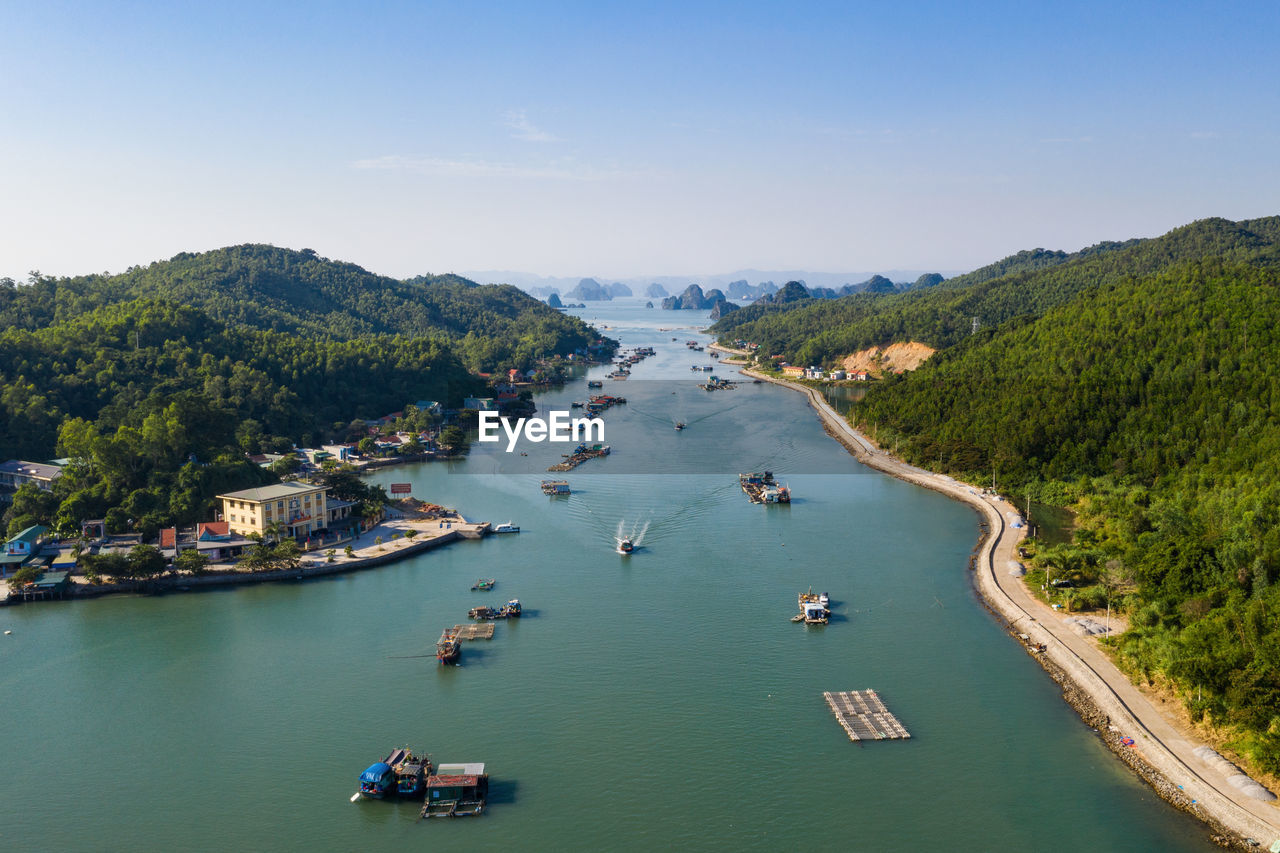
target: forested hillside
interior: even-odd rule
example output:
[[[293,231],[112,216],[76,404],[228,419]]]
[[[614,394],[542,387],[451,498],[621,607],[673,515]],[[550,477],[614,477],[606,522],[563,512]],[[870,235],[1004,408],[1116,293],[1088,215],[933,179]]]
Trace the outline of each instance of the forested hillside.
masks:
[[[862,423],[876,423],[880,439],[917,464],[985,482],[994,474],[1004,488],[1075,503],[1083,521],[1073,546],[1054,553],[1057,566],[1109,584],[1135,584],[1129,605],[1133,626],[1121,643],[1127,664],[1141,677],[1166,676],[1182,692],[1194,714],[1239,727],[1237,747],[1271,772],[1280,770],[1280,450],[1280,275],[1276,268],[1211,259],[1174,267],[1159,275],[1116,279],[1032,320],[1014,321],[940,353],[915,372],[871,391],[856,413]]]
[[[141,299],[164,299],[203,310],[208,316],[232,326],[343,340],[381,334],[435,337],[451,341],[457,357],[474,370],[491,370],[505,365],[528,367],[533,359],[557,353],[566,354],[595,340],[592,331],[577,318],[563,314],[508,285],[478,285],[456,276],[422,276],[406,281],[375,275],[353,264],[325,259],[310,250],[298,251],[249,243],[198,254],[182,253],[169,260],[132,268],[120,275],[93,275],[57,279],[39,276],[28,286],[0,289],[0,319],[4,325],[35,329],[71,320],[105,306]]]
[[[759,344],[764,352],[781,355],[794,364],[830,364],[840,357],[864,348],[915,339],[939,350],[957,344],[972,332],[972,318],[988,329],[1018,317],[1039,316],[1052,307],[1065,304],[1084,291],[1129,276],[1155,273],[1174,265],[1208,257],[1269,265],[1280,261],[1280,216],[1239,222],[1210,218],[1175,230],[1159,238],[1100,244],[1070,255],[1042,250],[1023,252],[972,273],[943,282],[936,287],[897,294],[847,296],[836,300],[808,300],[797,304],[756,311],[753,305],[722,319],[711,329],[723,339],[743,339]]]
[[[54,279],[35,275],[29,286],[0,281],[0,444],[4,457],[41,461],[59,455],[75,459],[50,495],[21,491],[7,515],[10,528],[40,521],[68,533],[84,518],[106,517],[113,532],[208,519],[208,500],[216,491],[256,484],[267,474],[244,461],[244,452],[345,437],[352,419],[377,417],[424,398],[455,406],[487,386],[475,370],[530,366],[537,359],[572,352],[597,340],[593,329],[509,287],[475,285],[454,277],[399,282],[304,252],[261,246],[239,246],[132,269],[121,275]]]
[[[1101,606],[1106,599],[1127,610],[1132,628],[1118,642],[1122,662],[1136,677],[1161,681],[1181,694],[1193,716],[1227,728],[1235,748],[1268,771],[1280,770],[1280,377],[1280,217],[1239,223],[1207,219],[1157,239],[1117,244],[1056,261],[1024,252],[1033,267],[998,277],[975,273],[968,284],[947,282],[923,294],[845,300],[764,317],[734,333],[764,343],[785,341],[805,364],[864,343],[916,339],[943,345],[918,371],[874,384],[852,417],[908,461],[981,483],[996,478],[1002,489],[1075,508],[1079,521],[1072,544],[1041,548],[1035,563],[1077,583],[1060,598],[1077,606]],[[970,335],[968,315],[999,318]],[[759,336],[768,323],[779,337]]]

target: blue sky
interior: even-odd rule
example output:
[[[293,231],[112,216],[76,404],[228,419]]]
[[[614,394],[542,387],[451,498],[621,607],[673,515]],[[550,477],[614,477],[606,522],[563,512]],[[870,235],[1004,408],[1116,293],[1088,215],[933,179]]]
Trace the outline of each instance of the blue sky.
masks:
[[[1280,7],[1273,3],[363,3],[31,3],[0,0],[0,275],[115,271],[172,255],[247,241],[308,248],[395,276],[482,268],[610,277],[713,273],[742,268],[828,270],[969,269],[1026,247],[1077,249],[1099,240],[1156,235],[1197,218],[1280,215]]]

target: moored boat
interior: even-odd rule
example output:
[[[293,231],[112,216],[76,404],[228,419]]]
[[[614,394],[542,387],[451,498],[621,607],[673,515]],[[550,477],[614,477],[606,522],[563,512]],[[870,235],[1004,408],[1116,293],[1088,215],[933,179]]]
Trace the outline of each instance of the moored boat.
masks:
[[[498,611],[498,618],[519,618],[522,614],[522,607],[519,599],[512,599]]]
[[[496,583],[495,579],[489,578],[491,579],[480,579],[470,588],[474,591],[489,591],[493,589]]]
[[[486,606],[474,607],[468,611],[468,617],[472,619],[481,620],[491,620],[497,618],[499,611],[492,607]]]
[[[405,750],[405,755],[399,763],[392,765],[395,774],[397,795],[401,797],[423,797],[425,779],[432,769],[429,757],[424,755],[420,756],[416,755],[411,751]]]
[[[560,480],[545,480],[541,482],[541,489],[543,493],[549,496],[567,496],[571,494],[570,484],[566,481]]]
[[[788,487],[779,485],[775,480],[772,471],[746,473],[740,475],[740,485],[742,489],[752,503],[789,503],[792,498]]]
[[[358,793],[360,797],[371,799],[382,799],[394,792],[396,781],[393,765],[401,762],[408,750],[396,749],[383,760],[375,763],[368,768],[360,775]]]
[[[458,637],[458,632],[453,628],[445,628],[437,642],[436,647],[438,661],[442,664],[454,664],[460,659],[461,643]]]

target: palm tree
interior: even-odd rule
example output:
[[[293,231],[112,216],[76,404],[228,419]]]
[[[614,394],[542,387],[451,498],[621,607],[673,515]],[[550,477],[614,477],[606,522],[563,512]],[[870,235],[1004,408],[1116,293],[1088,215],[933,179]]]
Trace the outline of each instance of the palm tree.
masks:
[[[266,524],[264,528],[265,538],[273,544],[279,543],[286,531],[286,527],[281,521],[275,521]]]

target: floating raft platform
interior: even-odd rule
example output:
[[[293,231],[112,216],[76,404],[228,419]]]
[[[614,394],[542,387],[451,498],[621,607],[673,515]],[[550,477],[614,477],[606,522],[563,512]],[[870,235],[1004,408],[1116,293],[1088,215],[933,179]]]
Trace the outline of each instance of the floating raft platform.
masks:
[[[852,741],[895,739],[907,739],[911,737],[907,730],[887,708],[874,690],[841,692],[824,692],[824,697],[839,723]]]
[[[457,625],[452,628],[458,640],[491,639],[494,637],[495,626],[494,622],[484,622],[482,623],[471,623],[463,625]]]

